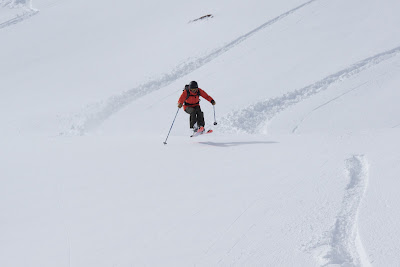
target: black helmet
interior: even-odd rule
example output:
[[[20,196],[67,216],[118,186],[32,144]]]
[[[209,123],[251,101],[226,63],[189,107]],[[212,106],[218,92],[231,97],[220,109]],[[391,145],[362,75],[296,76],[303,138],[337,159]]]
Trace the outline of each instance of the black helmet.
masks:
[[[191,81],[189,84],[189,88],[192,89],[197,89],[198,87],[198,85],[196,81]]]

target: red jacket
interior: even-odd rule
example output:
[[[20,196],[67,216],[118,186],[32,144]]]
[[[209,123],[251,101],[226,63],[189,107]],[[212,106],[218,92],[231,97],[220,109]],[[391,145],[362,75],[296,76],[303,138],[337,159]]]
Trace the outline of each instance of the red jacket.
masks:
[[[184,110],[188,107],[195,107],[200,105],[199,102],[199,96],[201,96],[210,102],[214,99],[208,95],[205,91],[200,88],[198,88],[198,92],[194,93],[192,91],[188,90],[184,90],[179,99],[178,102],[179,103],[183,104]],[[189,93],[189,97],[187,97],[188,91]]]

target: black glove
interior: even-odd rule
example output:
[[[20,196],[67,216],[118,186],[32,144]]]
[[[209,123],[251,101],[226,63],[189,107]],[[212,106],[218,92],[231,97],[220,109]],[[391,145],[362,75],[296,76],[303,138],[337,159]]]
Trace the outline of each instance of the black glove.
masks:
[[[211,100],[211,104],[214,105],[217,103],[213,100]]]

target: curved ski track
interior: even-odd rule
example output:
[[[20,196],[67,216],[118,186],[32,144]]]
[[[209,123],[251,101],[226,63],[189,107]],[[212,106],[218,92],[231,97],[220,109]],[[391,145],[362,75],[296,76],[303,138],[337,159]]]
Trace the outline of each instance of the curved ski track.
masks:
[[[21,14],[19,14],[15,17],[9,20],[0,23],[0,29],[5,28],[9,26],[11,26],[23,21],[39,13],[39,10],[32,8],[32,6],[31,1],[27,1],[27,3],[23,6],[24,12]],[[10,3],[10,5],[13,9],[14,5]]]
[[[360,61],[319,81],[300,89],[287,93],[282,96],[261,101],[254,104],[248,107],[232,112],[220,120],[220,124],[223,131],[228,132],[261,133],[264,125],[276,115],[285,109],[325,90],[331,85],[349,78],[388,59],[398,55],[400,52],[400,45],[398,47],[378,54]]]
[[[304,116],[294,128],[293,127],[292,133],[296,133],[296,132],[300,126],[305,120],[306,118],[310,116],[310,114],[319,109],[327,105],[332,102],[333,102],[350,93],[356,90],[364,85],[368,84],[368,82],[365,82],[361,84],[353,88],[352,88],[338,96],[320,105],[313,109]]]
[[[99,103],[93,107],[91,111],[87,110],[78,115],[77,114],[77,119],[69,129],[67,129],[67,133],[81,135],[97,127],[112,115],[116,113],[135,100],[143,96],[155,91],[172,83],[178,79],[198,69],[241,43],[265,28],[281,20],[300,9],[313,3],[320,0],[311,0],[274,18],[245,34],[232,41],[226,45],[203,57],[188,62],[176,67],[172,72],[165,74],[158,78],[138,86],[119,95],[116,95],[111,97],[103,103]]]
[[[318,241],[308,248],[309,252],[315,252],[318,260],[322,266],[334,265],[347,266],[369,266],[370,264],[363,247],[358,230],[358,216],[361,202],[365,194],[368,183],[369,170],[368,163],[364,155],[355,155],[346,160],[346,170],[349,181],[345,191],[340,210],[336,218],[334,225],[331,230]]]

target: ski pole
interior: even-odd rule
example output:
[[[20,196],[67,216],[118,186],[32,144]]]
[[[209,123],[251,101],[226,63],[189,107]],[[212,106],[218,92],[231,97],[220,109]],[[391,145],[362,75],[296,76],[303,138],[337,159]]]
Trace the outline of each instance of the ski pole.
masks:
[[[165,146],[167,144],[167,140],[168,138],[174,123],[180,108],[178,108],[178,109],[175,116],[169,131],[165,141],[163,142]]]
[[[213,104],[214,114],[214,125],[217,125],[215,111],[215,107]]]

